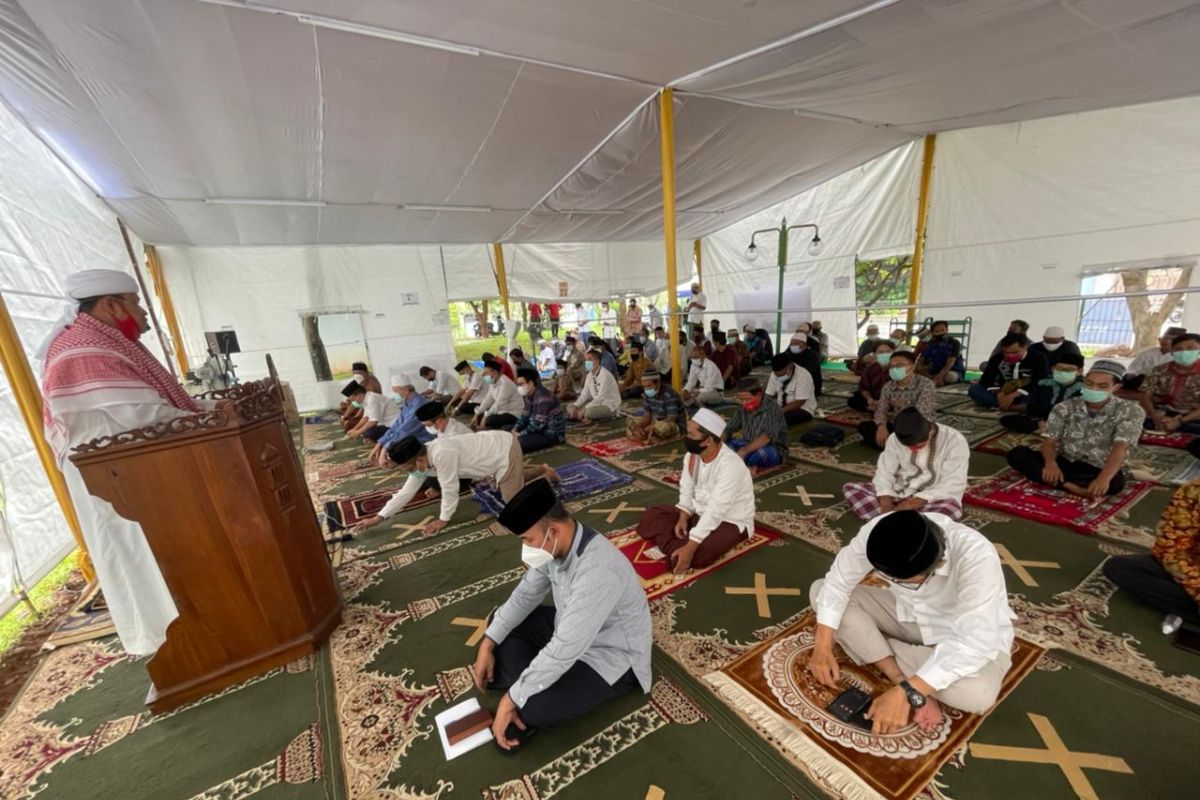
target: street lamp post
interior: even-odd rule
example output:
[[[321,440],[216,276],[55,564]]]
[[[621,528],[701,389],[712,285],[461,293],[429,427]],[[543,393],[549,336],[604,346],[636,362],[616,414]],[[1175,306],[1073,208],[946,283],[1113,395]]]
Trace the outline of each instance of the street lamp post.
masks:
[[[779,276],[777,300],[775,352],[780,352],[781,346],[783,297],[785,272],[787,262],[788,238],[791,231],[810,228],[813,230],[813,236],[809,243],[808,251],[810,255],[816,256],[822,251],[822,243],[817,224],[808,223],[789,226],[784,217],[779,228],[761,229],[753,232],[746,253],[747,260],[754,261],[758,256],[758,250],[755,239],[759,234],[778,233],[778,264]]]

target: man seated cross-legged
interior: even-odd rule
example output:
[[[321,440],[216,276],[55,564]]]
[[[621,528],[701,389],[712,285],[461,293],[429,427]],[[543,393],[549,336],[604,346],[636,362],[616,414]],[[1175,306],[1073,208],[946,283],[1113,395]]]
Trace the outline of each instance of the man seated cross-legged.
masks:
[[[559,479],[554,470],[546,465],[524,466],[518,437],[509,431],[486,430],[447,438],[439,437],[425,445],[412,436],[392,445],[387,452],[388,459],[409,475],[408,479],[378,513],[363,520],[353,528],[355,532],[369,528],[399,513],[423,488],[429,476],[436,477],[441,498],[439,517],[425,524],[424,535],[431,535],[446,527],[456,512],[459,501],[460,478],[475,481],[490,479],[506,502],[530,480],[544,478],[556,483]]]
[[[668,382],[664,382],[659,372],[651,367],[642,372],[641,379],[643,390],[643,415],[639,417],[630,417],[627,422],[626,431],[627,436],[638,441],[643,441],[652,446],[678,438],[683,432],[686,426],[686,418],[681,397]]]
[[[878,460],[873,482],[851,482],[843,485],[843,493],[855,514],[865,520],[896,510],[915,510],[942,513],[954,519],[962,518],[962,497],[967,487],[970,450],[965,437],[958,431],[946,425],[930,422],[915,408],[909,407],[898,414],[895,420],[895,431],[890,435]]]
[[[1126,483],[1122,468],[1130,447],[1138,443],[1146,413],[1136,402],[1113,396],[1124,375],[1124,367],[1116,361],[1098,360],[1088,371],[1080,394],[1054,407],[1042,433],[1043,441],[1040,452],[1023,445],[1015,447],[1006,455],[1009,465],[1031,481],[1062,489],[1075,495],[1097,499],[1120,492]]]
[[[497,521],[521,539],[522,560],[528,569],[508,599],[491,616],[472,669],[477,689],[504,690],[493,720],[494,742],[501,751],[510,754],[522,748],[534,733],[581,716],[602,703],[637,689],[650,692],[652,640],[650,613],[644,591],[631,563],[602,534],[571,519],[546,480],[535,480],[509,500]],[[553,595],[554,606],[542,605],[547,591]]]
[[[619,387],[616,379],[611,372],[603,367],[601,356],[602,348],[594,348],[588,351],[585,361],[585,372],[577,400],[567,409],[568,417],[586,425],[615,418],[620,411],[622,401]]]
[[[518,435],[521,449],[525,453],[535,452],[564,443],[566,435],[566,417],[560,402],[553,392],[543,385],[536,369],[523,367],[517,371],[517,389],[524,402],[524,409],[512,430]]]
[[[788,452],[788,424],[783,411],[774,397],[765,394],[762,383],[755,376],[741,379],[737,391],[738,408],[725,429],[723,437],[751,469],[753,475],[760,470],[778,466],[786,460]]]
[[[710,566],[734,546],[747,537],[754,524],[755,496],[749,469],[738,455],[722,443],[725,424],[721,417],[709,409],[699,409],[687,423],[687,434],[683,440],[686,450],[680,480],[679,502],[674,506],[663,505],[649,508],[638,522],[637,533],[644,539],[652,541],[668,560],[676,574],[682,574],[692,567],[700,569]]]
[[[1000,341],[1000,351],[989,359],[978,382],[970,384],[968,396],[978,404],[986,408],[998,408],[1003,411],[1019,412],[1024,411],[1028,404],[1030,393],[1041,380],[1050,376],[1049,366],[1044,356],[1039,353],[1029,351],[1029,339],[1022,334],[1009,334]]]
[[[943,515],[906,510],[890,512],[867,523],[837,555],[825,578],[814,583],[810,595],[817,622],[816,639],[808,669],[819,682],[836,690],[844,688],[833,647],[835,640],[857,665],[872,664],[895,685],[875,697],[866,715],[876,735],[900,730],[912,721],[924,729],[934,729],[942,719],[939,702],[969,713],[985,713],[995,702],[1010,664],[1014,632],[1002,564],[994,545],[980,533]]]
[[[772,374],[766,386],[766,395],[773,397],[781,407],[788,425],[799,424],[811,420],[818,409],[815,390],[810,373],[792,361],[788,354],[777,354],[770,359]]]

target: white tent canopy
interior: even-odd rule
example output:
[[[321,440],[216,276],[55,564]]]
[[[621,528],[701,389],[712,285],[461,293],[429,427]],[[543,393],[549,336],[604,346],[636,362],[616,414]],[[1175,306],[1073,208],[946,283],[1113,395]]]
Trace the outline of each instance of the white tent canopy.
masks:
[[[651,4],[627,0],[462,0],[458,2],[301,0],[0,0],[0,94],[145,240],[159,244],[225,245],[457,243],[650,239],[661,232],[657,122],[651,99],[660,85],[677,86],[680,236],[699,237],[820,183],[923,133],[1200,93],[1200,7],[1183,0],[1092,0],[1086,3],[917,0],[778,0],[747,5],[698,0]]]

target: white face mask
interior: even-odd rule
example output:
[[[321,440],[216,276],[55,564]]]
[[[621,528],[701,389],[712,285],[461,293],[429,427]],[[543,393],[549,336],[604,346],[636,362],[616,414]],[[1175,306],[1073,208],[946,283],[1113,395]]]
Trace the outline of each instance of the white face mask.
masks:
[[[424,429],[428,434],[436,437],[439,433],[438,429],[433,426],[428,425],[424,426]]]
[[[800,353],[802,349],[800,345],[789,345],[789,351],[794,354]]]
[[[702,363],[702,359],[695,358],[691,358],[690,363],[692,367],[699,367]]]
[[[524,397],[528,395],[529,390],[527,385],[522,384],[517,386],[517,390],[520,396]]]
[[[549,564],[553,561],[554,557],[552,553],[544,549],[545,543],[549,538],[550,532],[548,528],[542,546],[534,547],[522,543],[522,562],[531,569],[536,569]]]
[[[1062,341],[1053,343],[1047,342],[1043,342],[1043,345],[1046,350],[1052,352],[1058,349],[1062,346]]]

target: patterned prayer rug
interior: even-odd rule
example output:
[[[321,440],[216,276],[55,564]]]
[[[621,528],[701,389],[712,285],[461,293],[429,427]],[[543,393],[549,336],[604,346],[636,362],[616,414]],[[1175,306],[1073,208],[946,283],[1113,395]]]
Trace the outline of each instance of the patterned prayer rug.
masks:
[[[619,437],[606,440],[586,443],[579,446],[579,449],[590,455],[600,458],[607,458],[618,457],[628,453],[644,449],[650,446],[645,442],[626,437]]]
[[[106,602],[98,584],[93,584],[88,591],[77,603],[43,645],[43,650],[53,650],[71,644],[107,637],[116,633]]]
[[[393,489],[373,491],[346,498],[326,501],[324,507],[329,532],[334,533],[350,527],[367,518],[377,514],[397,491]],[[401,511],[406,511],[434,503],[440,502],[440,498],[426,498],[423,492],[419,492]]]
[[[829,410],[823,421],[851,428],[856,428],[862,423],[873,419],[873,414],[869,412],[863,412],[852,409],[847,406],[839,406],[839,407]]]
[[[857,383],[839,382],[830,382],[822,384],[822,398],[839,398],[844,399],[853,396],[857,391]],[[821,397],[817,400],[821,403]]]
[[[768,738],[811,778],[841,797],[877,796],[889,800],[910,800],[920,793],[979,727],[986,715],[969,714],[943,705],[943,722],[930,732],[911,724],[893,734],[876,735],[840,721],[825,709],[838,692],[818,684],[806,670],[815,639],[815,616],[808,611],[793,626],[749,651],[725,668],[704,679],[739,715]],[[998,704],[1030,673],[1046,650],[1017,638],[1014,643],[1013,664],[1002,685]],[[871,666],[856,666],[839,648],[835,647],[845,687],[854,686],[876,695],[890,685],[886,678]]]
[[[1165,485],[1181,485],[1200,476],[1200,462],[1185,451],[1172,446],[1157,446],[1144,444],[1146,438],[1143,434],[1142,442],[1130,449],[1124,469],[1128,476],[1140,481],[1149,481]],[[975,448],[982,452],[1004,455],[1014,447],[1022,445],[1037,449],[1041,446],[1042,438],[1036,434],[1028,434],[1006,431],[979,443]]]
[[[1007,469],[973,485],[964,496],[965,503],[1001,511],[1035,521],[1067,528],[1082,534],[1094,535],[1098,527],[1120,513],[1127,510],[1150,491],[1152,483],[1143,481],[1129,481],[1120,493],[1097,502],[1030,482],[1014,470]]]
[[[561,501],[567,501],[629,483],[633,480],[632,476],[596,460],[590,458],[564,464],[555,468],[561,480],[555,487],[556,493]],[[474,499],[481,504],[483,514],[498,515],[504,504],[497,489],[477,486],[474,492]]]
[[[938,413],[937,422],[954,428],[964,435],[969,444],[974,444],[994,436],[998,432],[1002,430],[998,416],[988,417],[964,415],[959,412],[959,407],[954,407],[950,413]]]
[[[1163,432],[1146,430],[1140,437],[1139,444],[1180,449],[1186,449],[1191,442],[1197,438],[1195,435],[1177,432]]]
[[[376,469],[374,465],[361,461],[326,466],[318,468],[307,476],[310,483],[332,481]]]
[[[719,569],[731,561],[780,539],[781,534],[768,527],[756,525],[749,537],[733,547],[714,563],[702,569],[691,569],[685,575],[677,576],[671,571],[670,566],[663,553],[651,542],[640,537],[635,528],[610,534],[608,538],[630,561],[639,577],[649,600],[688,586],[703,577]]]

